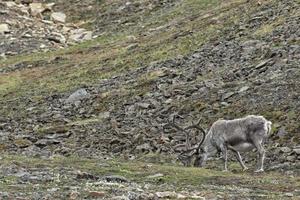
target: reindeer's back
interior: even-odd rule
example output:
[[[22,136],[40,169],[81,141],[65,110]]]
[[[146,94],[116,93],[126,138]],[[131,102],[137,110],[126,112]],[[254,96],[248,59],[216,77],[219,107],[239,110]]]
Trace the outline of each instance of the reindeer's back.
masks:
[[[247,116],[244,120],[245,128],[246,126],[249,132],[258,134],[266,136],[268,134],[269,130],[268,131],[270,122],[267,120],[262,116],[258,116],[250,115],[251,116]]]
[[[232,120],[221,120],[223,119],[218,120],[214,123],[213,124],[211,128],[211,134],[214,138],[218,138],[221,140],[234,142],[235,141],[245,141],[249,140],[249,136],[254,133],[262,135],[266,135],[268,131],[266,131],[266,125],[268,121],[263,117],[254,115],[250,115],[243,118],[240,118]]]

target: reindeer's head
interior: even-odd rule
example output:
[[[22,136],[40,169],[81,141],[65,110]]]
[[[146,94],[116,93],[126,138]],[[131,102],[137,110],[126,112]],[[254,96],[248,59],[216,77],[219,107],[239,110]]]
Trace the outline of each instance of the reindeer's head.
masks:
[[[194,166],[197,167],[203,167],[205,165],[207,158],[208,160],[208,155],[209,155],[206,150],[203,150],[205,149],[201,147],[198,150],[197,154],[196,152],[196,158],[194,162]]]
[[[204,129],[200,126],[199,125],[201,121],[201,119],[196,123],[191,123],[193,124],[186,127],[181,127],[175,123],[175,117],[179,115],[173,115],[172,121],[169,121],[169,124],[176,129],[185,134],[186,138],[185,147],[185,151],[181,152],[178,157],[178,161],[179,159],[184,165],[185,166],[190,166],[192,162],[193,158],[196,154],[196,157],[194,161],[194,166],[202,167],[207,159],[207,155],[204,150],[201,146],[203,143],[206,136],[206,133]],[[191,148],[190,139],[190,132],[192,129],[196,129],[197,133],[202,132],[202,138],[200,142],[195,146]],[[178,116],[182,118],[184,117]]]

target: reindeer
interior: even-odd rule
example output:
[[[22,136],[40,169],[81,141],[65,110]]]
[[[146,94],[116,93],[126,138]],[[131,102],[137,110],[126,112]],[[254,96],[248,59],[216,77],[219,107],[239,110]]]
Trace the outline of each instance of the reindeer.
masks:
[[[214,122],[208,132],[208,133],[199,125],[200,121],[197,123],[187,127],[183,128],[177,125],[174,121],[175,117],[173,117],[173,121],[168,123],[173,126],[180,131],[184,132],[186,135],[186,152],[179,155],[179,159],[184,156],[188,161],[188,165],[191,161],[191,158],[196,154],[196,158],[194,162],[194,166],[198,166],[202,167],[205,165],[207,158],[214,156],[218,152],[222,152],[224,160],[224,171],[228,171],[227,164],[228,150],[232,150],[244,171],[248,169],[243,162],[241,157],[240,152],[246,152],[256,148],[259,156],[258,161],[258,167],[254,172],[260,172],[264,171],[263,167],[264,165],[265,151],[263,145],[264,140],[271,131],[271,122],[267,120],[262,116],[252,115],[248,115],[247,117],[230,120],[223,120],[221,119]],[[189,133],[188,131],[193,128],[195,128],[203,133],[202,140],[194,147],[189,147]]]

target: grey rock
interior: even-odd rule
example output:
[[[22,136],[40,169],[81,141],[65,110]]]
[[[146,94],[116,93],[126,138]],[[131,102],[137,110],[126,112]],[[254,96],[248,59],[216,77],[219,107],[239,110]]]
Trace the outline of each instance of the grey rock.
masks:
[[[116,175],[112,175],[110,176],[106,176],[102,178],[108,182],[115,182],[124,183],[129,182],[128,179],[124,178],[126,177]]]
[[[98,176],[85,172],[79,172],[81,171],[77,172],[76,177],[78,179],[86,179],[97,180],[100,178]]]
[[[285,193],[284,195],[288,197],[293,197],[294,196],[293,193]]]
[[[88,31],[84,29],[74,29],[76,30],[72,30],[69,37],[69,41],[78,42],[84,41],[87,40],[91,40],[92,38],[92,31]]]
[[[110,116],[110,112],[103,112],[98,114],[99,119],[108,119]]]
[[[300,148],[297,148],[293,149],[293,152],[298,155],[300,155]]]
[[[152,175],[146,177],[150,179],[151,179],[163,177],[164,175],[160,173],[156,174]]]
[[[223,101],[231,97],[237,93],[234,92],[228,92],[222,95],[222,101]]]
[[[10,31],[8,24],[0,24],[0,34],[3,34],[11,32]]]
[[[136,150],[145,151],[150,151],[151,149],[151,147],[149,143],[145,143],[141,145],[138,145],[136,148]]]
[[[286,159],[287,161],[291,161],[291,162],[296,160],[296,156],[292,155],[291,156],[287,156]]]
[[[14,7],[18,5],[16,3],[12,1],[7,1],[9,2],[5,2],[7,7]]]
[[[237,92],[241,93],[247,91],[249,88],[249,86],[244,86]]]
[[[281,152],[285,153],[289,153],[293,150],[291,148],[287,147],[281,147],[280,150]]]
[[[276,135],[281,138],[287,135],[288,133],[285,129],[285,127],[281,127],[278,131]]]
[[[228,107],[230,104],[226,102],[221,102],[220,104],[225,107]]]
[[[61,43],[64,44],[66,41],[66,39],[64,35],[60,33],[58,33],[52,32],[50,36],[46,37],[49,39],[47,40],[53,41],[57,43]]]
[[[43,139],[39,140],[35,143],[34,144],[39,147],[44,147],[49,145],[56,144],[54,145],[61,143],[60,141],[53,139]]]
[[[137,103],[136,105],[139,107],[144,109],[148,109],[149,108],[151,104],[147,103]]]
[[[269,167],[269,170],[286,169],[289,169],[291,165],[291,163],[289,162],[283,162],[285,163],[275,164],[273,166]]]
[[[166,191],[162,192],[156,192],[155,195],[159,198],[177,198],[177,196],[178,196],[176,192]]]
[[[65,102],[68,103],[75,103],[77,101],[81,101],[79,100],[85,99],[90,97],[90,94],[85,90],[87,89],[80,89],[78,90],[73,93],[67,98]]]
[[[32,16],[36,16],[40,14],[45,11],[46,8],[44,7],[42,3],[32,3],[28,6],[30,6],[30,12]]]
[[[116,197],[112,197],[111,200],[130,200],[128,197],[124,196],[114,196]]]
[[[60,12],[53,12],[51,15],[51,19],[56,22],[63,23],[67,22],[66,21],[66,15],[64,13]]]

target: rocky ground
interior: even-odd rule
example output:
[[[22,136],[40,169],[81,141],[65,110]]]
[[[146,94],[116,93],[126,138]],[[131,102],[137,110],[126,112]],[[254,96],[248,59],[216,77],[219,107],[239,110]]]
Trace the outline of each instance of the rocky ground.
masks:
[[[5,155],[1,166],[3,189],[2,198],[30,197],[34,199],[47,198],[97,198],[138,199],[177,198],[194,199],[236,199],[295,198],[299,197],[300,153],[300,109],[300,76],[299,19],[300,7],[298,1],[228,1],[202,5],[191,0],[186,4],[180,1],[133,1],[97,2],[99,9],[96,15],[81,13],[86,22],[80,24],[93,30],[100,38],[71,47],[72,33],[80,28],[65,22],[57,22],[51,15],[61,8],[73,20],[78,20],[71,14],[77,11],[58,1],[54,1],[56,7],[49,1],[43,2],[42,6],[45,10],[36,16],[32,15],[31,4],[19,2],[1,2],[0,24],[4,31],[0,30],[1,54],[5,60],[0,64],[1,88],[0,148]],[[201,125],[206,129],[218,118],[230,119],[248,114],[261,114],[273,122],[272,133],[266,143],[267,153],[265,174],[253,176],[251,172],[243,174],[237,166],[232,165],[233,173],[221,173],[218,159],[212,160],[208,167],[213,170],[177,167],[176,154],[181,151],[174,146],[185,142],[185,137],[167,125],[168,119],[176,112],[185,118],[177,120],[183,126],[201,117]],[[48,50],[62,47],[66,50],[52,51],[46,54],[15,55],[42,51],[40,46]],[[255,167],[255,151],[245,156],[246,165]],[[120,180],[107,181],[107,175],[125,176]],[[64,41],[50,39],[52,34],[57,32]],[[91,8],[92,1],[81,1],[92,12],[95,8]],[[191,138],[194,145],[200,138],[195,133]],[[188,178],[179,176],[176,170],[186,174]],[[200,184],[192,179],[198,175]],[[156,164],[169,162],[168,166]],[[149,158],[145,159],[145,155],[156,155]],[[31,187],[40,190],[34,193]],[[199,6],[195,12],[192,6]],[[76,167],[72,166],[77,157]],[[22,193],[12,193],[16,189]],[[11,14],[14,18],[7,20]],[[169,157],[163,160],[161,156]]]
[[[0,39],[1,43],[0,52],[1,58],[4,59],[10,56],[17,55],[23,53],[46,52],[52,49],[63,48],[76,43],[92,39],[92,31],[88,31],[82,28],[79,28],[75,23],[66,23],[67,17],[65,13],[54,10],[55,3],[43,3],[33,2],[29,3],[25,2],[4,1],[0,3]]]
[[[19,156],[3,156],[1,160],[1,199],[8,199],[113,199],[117,200],[126,199],[212,199],[296,199],[300,195],[299,184],[299,178],[295,177],[291,174],[283,176],[277,172],[269,172],[266,174],[253,174],[253,172],[242,172],[232,165],[235,170],[226,173],[213,170],[194,168],[185,168],[177,166],[174,164],[156,164],[145,162],[146,158],[136,161],[130,161],[109,159],[109,160],[101,158],[97,160],[93,160],[76,157],[61,157],[57,156],[45,159],[41,158],[31,158]],[[160,157],[161,161],[166,160],[166,158]],[[148,155],[148,160],[152,157]]]

